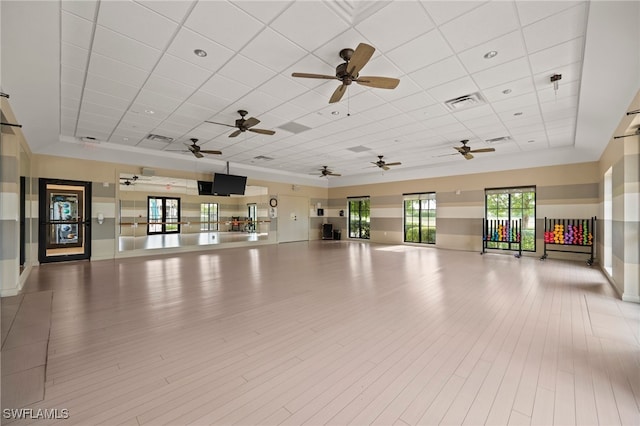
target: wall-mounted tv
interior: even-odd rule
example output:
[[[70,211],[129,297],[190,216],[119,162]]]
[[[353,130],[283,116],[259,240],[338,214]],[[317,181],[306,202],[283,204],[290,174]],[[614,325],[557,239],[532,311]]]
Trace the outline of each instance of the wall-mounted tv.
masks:
[[[198,190],[198,194],[201,195],[213,195],[213,182],[209,181],[199,181],[197,182]]]
[[[213,195],[228,195],[232,194],[243,195],[245,194],[247,176],[241,176],[225,174],[214,173],[213,186],[212,191]]]

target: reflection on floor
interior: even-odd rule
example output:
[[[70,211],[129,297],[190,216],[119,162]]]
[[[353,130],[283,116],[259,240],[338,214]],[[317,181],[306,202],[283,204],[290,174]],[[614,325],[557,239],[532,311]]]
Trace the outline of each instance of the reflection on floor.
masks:
[[[226,232],[207,232],[184,234],[164,234],[141,236],[137,237],[129,236],[119,236],[119,251],[125,251],[141,249],[175,248],[179,247],[196,246],[215,245],[223,243],[240,242],[267,241],[268,237],[268,233]]]

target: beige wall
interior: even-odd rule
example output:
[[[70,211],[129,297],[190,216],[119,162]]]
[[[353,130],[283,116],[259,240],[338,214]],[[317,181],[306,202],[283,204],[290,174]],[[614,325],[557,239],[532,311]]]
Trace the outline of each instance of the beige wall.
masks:
[[[458,176],[415,180],[400,182],[332,188],[329,192],[329,221],[342,230],[342,235],[347,235],[347,196],[371,196],[371,242],[399,244],[403,242],[403,216],[402,193],[436,192],[437,208],[437,228],[436,247],[450,249],[480,251],[482,247],[482,223],[484,215],[484,189],[488,188],[535,185],[537,189],[537,255],[542,254],[543,218],[588,218],[596,215],[598,208],[598,162],[588,163]],[[338,213],[341,209],[345,211],[345,217],[341,218]]]

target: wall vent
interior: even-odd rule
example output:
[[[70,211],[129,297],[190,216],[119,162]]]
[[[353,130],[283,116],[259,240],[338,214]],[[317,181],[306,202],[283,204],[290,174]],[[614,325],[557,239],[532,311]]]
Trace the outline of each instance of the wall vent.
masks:
[[[444,103],[447,108],[452,111],[458,111],[469,108],[485,104],[486,102],[482,96],[477,92],[475,93],[469,94],[445,101]]]

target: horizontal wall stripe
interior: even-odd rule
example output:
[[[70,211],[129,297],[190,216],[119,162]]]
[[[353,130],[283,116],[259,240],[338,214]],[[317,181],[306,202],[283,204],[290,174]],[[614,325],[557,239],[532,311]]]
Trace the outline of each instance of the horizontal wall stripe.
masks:
[[[572,218],[576,218],[587,219],[594,216],[597,216],[599,210],[597,202],[593,204],[569,205],[561,204],[563,205],[542,205],[537,207],[536,214],[538,218],[543,218],[545,217],[557,219]]]
[[[596,181],[596,183],[566,185],[548,186],[540,186],[536,188],[536,200],[564,200],[583,199],[587,198],[598,199],[599,189],[599,185]]]
[[[438,229],[436,233],[436,247],[455,250],[474,251],[480,252],[482,248],[482,240],[480,236],[472,235],[465,235],[447,234]]]
[[[437,234],[462,235],[472,236],[481,240],[483,227],[483,220],[479,218],[438,218],[437,221],[436,230]]]
[[[19,182],[18,169],[18,161],[17,157],[13,156],[0,155],[0,182],[13,183]]]
[[[636,264],[631,264],[625,263],[623,265],[625,278],[629,284],[625,285],[625,289],[622,297],[624,301],[640,303],[640,266]]]
[[[613,251],[613,255],[623,261],[624,261],[624,244],[621,243],[624,241],[624,231],[625,223],[622,221],[613,220],[612,223],[612,231]]]
[[[3,235],[0,239],[0,260],[5,260],[16,259],[18,255],[18,236],[19,222],[15,220],[0,220],[0,235]]]
[[[484,190],[464,190],[458,195],[454,192],[436,192],[436,200],[439,206],[442,203],[480,203],[484,206]]]
[[[14,192],[12,193],[4,192],[0,194],[0,220],[19,220],[19,194]]]
[[[636,221],[625,221],[623,225],[624,241],[624,263],[640,265],[640,222]],[[613,245],[619,245],[618,243]]]
[[[450,206],[446,206],[438,205],[436,214],[438,219],[443,218],[478,218],[482,219],[484,216],[484,206],[455,206],[457,207]]]
[[[92,240],[97,240],[116,239],[116,222],[114,218],[105,217],[103,224],[98,224],[97,219],[92,219]]]
[[[116,216],[116,204],[112,202],[111,203],[99,202],[92,202],[92,213],[96,218],[98,213],[102,213],[106,217],[112,218]]]
[[[402,218],[403,214],[403,210],[402,206],[398,207],[385,207],[371,208],[371,217],[382,218]]]
[[[375,229],[377,231],[393,231],[400,232],[403,228],[403,223],[402,218],[389,218],[371,217],[371,229]]]
[[[327,204],[330,208],[341,209],[346,209],[348,205],[347,199],[345,198],[333,198],[327,200]]]
[[[626,193],[624,200],[624,220],[634,222],[640,221],[640,193]]]
[[[115,198],[116,196],[116,188],[115,184],[109,183],[105,188],[103,182],[92,182],[92,196],[96,197]]]
[[[623,157],[624,165],[624,170],[623,175],[625,184],[635,182],[640,182],[640,154],[634,154],[630,155],[626,155]]]

